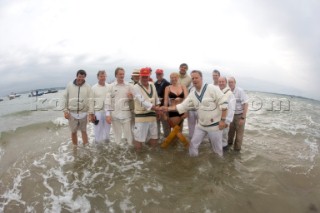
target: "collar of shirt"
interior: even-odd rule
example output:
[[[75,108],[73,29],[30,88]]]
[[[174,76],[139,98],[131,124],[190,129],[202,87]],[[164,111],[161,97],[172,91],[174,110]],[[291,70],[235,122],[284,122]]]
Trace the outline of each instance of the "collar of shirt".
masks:
[[[205,83],[203,83],[201,88],[199,92],[194,86],[194,90],[199,94],[201,94],[202,91],[204,86],[207,84]]]
[[[114,85],[128,85],[128,83],[124,81],[123,83],[119,83],[116,81],[115,80]]]
[[[179,74],[180,79],[181,78],[183,78],[187,77],[187,74],[183,75]]]

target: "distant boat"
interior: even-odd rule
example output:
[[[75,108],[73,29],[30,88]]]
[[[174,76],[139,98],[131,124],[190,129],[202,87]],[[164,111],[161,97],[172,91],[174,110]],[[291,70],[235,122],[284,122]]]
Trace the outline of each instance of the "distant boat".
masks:
[[[15,95],[13,94],[9,94],[11,95],[8,95],[9,100],[11,100],[15,98]]]
[[[35,90],[31,91],[31,93],[29,95],[29,97],[33,97],[40,96],[44,94],[44,92],[41,92],[37,90]]]
[[[0,97],[0,101],[3,101],[2,97],[1,99]]]
[[[9,95],[8,96],[9,100],[11,100],[17,97],[20,97],[21,95],[22,94],[17,94],[13,92]]]
[[[57,93],[59,91],[55,89],[50,89],[46,92],[49,93]]]
[[[55,93],[59,91],[55,89],[54,89],[49,89],[45,90],[42,90],[42,93],[44,94]]]

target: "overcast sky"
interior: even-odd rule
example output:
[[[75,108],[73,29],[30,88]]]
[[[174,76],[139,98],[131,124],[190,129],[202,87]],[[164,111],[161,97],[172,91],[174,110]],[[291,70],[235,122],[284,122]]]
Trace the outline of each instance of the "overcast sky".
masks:
[[[167,74],[178,69],[180,63],[187,62],[190,70],[197,69],[209,73],[214,69],[220,70],[223,75],[236,77],[239,86],[245,89],[298,95],[320,100],[319,86],[320,74],[319,70],[320,64],[320,0],[234,0],[182,1],[164,0],[160,1],[140,0],[100,0],[81,1],[77,0],[0,0],[0,96],[19,91],[47,87],[64,86],[74,78],[77,70],[84,69],[88,72],[88,82],[94,84],[97,70],[105,68],[111,78],[117,65],[124,67],[129,75],[133,69],[148,66],[154,69],[163,68]]]

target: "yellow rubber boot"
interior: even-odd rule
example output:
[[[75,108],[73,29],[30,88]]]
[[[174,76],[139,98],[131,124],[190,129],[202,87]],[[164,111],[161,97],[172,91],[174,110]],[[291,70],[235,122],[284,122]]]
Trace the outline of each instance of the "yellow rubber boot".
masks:
[[[185,136],[180,132],[178,132],[176,136],[177,136],[180,141],[184,146],[185,148],[189,148],[189,143]]]
[[[176,136],[177,134],[177,132],[178,134],[180,130],[180,126],[176,125],[165,140],[163,142],[161,145],[162,148],[167,148],[168,146]]]

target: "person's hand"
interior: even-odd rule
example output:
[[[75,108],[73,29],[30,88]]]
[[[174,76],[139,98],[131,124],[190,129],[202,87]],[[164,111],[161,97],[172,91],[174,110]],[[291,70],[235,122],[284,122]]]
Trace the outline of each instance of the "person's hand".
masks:
[[[224,129],[226,124],[225,125],[225,121],[221,120],[219,123],[219,130],[220,130]]]
[[[127,96],[131,101],[133,98],[133,94],[130,92],[129,93],[128,91]]]
[[[157,114],[159,110],[160,112],[161,108],[162,107],[155,105],[157,106],[152,106],[151,110],[157,111]]]
[[[89,122],[94,122],[95,120],[95,115],[93,114],[89,114],[88,118],[89,120]]]
[[[239,121],[239,126],[240,126],[244,125],[245,121],[246,120],[241,118]]]
[[[184,119],[188,117],[188,113],[184,113],[181,117],[183,119]]]
[[[111,120],[111,116],[106,116],[106,122],[109,124],[111,124],[112,118]]]
[[[162,106],[161,109],[163,112],[168,112],[168,107],[166,106]]]
[[[70,117],[70,113],[68,112],[64,112],[64,117],[65,119],[69,119]]]

